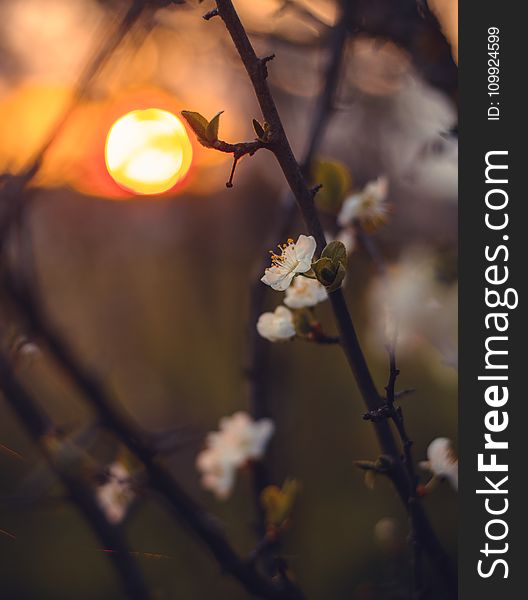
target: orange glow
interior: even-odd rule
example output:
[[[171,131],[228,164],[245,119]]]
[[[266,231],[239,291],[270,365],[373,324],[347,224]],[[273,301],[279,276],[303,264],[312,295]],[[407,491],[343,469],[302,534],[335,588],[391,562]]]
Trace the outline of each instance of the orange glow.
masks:
[[[118,119],[109,130],[105,146],[105,158],[106,166],[111,177],[120,187],[138,194],[160,194],[172,188],[186,176],[190,168],[192,160],[192,146],[184,126],[176,116],[165,110],[153,108],[142,110],[134,110]]]

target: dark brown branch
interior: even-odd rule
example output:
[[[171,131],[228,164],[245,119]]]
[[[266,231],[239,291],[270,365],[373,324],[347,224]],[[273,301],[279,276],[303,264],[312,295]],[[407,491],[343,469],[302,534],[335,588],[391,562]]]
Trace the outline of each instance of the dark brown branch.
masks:
[[[32,291],[22,286],[7,272],[4,279],[4,288],[14,307],[21,315],[34,334],[43,344],[67,376],[83,394],[100,419],[102,425],[115,434],[128,449],[145,467],[150,485],[166,502],[172,512],[209,550],[223,571],[236,579],[251,593],[258,597],[281,600],[300,600],[303,596],[300,590],[290,581],[275,582],[263,576],[251,565],[237,555],[213,517],[209,514],[181,488],[145,441],[143,433],[119,411],[96,376],[84,367],[72,347],[44,315]]]
[[[0,386],[6,400],[18,418],[25,431],[32,439],[68,492],[69,498],[79,510],[99,539],[104,548],[112,550],[111,559],[120,577],[124,589],[128,597],[134,600],[148,600],[150,595],[135,560],[131,554],[120,528],[109,523],[95,500],[93,489],[80,477],[75,474],[71,468],[66,468],[56,459],[47,442],[47,437],[53,435],[53,426],[49,418],[14,377],[8,360],[0,354]]]
[[[417,487],[418,480],[416,475],[412,453],[412,447],[413,443],[406,430],[403,413],[401,406],[395,407],[396,399],[410,392],[406,389],[399,393],[396,392],[396,383],[400,372],[396,365],[396,351],[397,329],[386,347],[389,357],[389,378],[386,388],[386,405],[375,412],[368,413],[363,417],[370,420],[391,419],[398,433],[403,451],[404,463],[407,473],[410,493],[408,498],[409,510],[411,514],[418,500]],[[422,547],[411,517],[410,522],[411,529],[410,542],[412,554],[413,578],[413,596],[417,599],[422,597],[424,590],[423,580]],[[387,267],[378,246],[373,239],[357,221],[354,226],[358,239],[372,260],[380,276],[386,279]]]
[[[274,154],[302,213],[308,232],[315,238],[320,252],[327,243],[313,201],[313,196],[306,182],[301,169],[294,156],[277,109],[261,67],[261,61],[256,55],[231,0],[215,0],[221,16],[250,78],[264,118],[269,125],[270,148]],[[457,596],[457,582],[451,561],[439,543],[421,506],[417,503],[409,503],[410,492],[406,469],[401,459],[395,439],[389,425],[385,420],[374,424],[375,431],[383,453],[389,455],[393,461],[393,469],[390,476],[404,505],[408,509],[420,542],[428,552],[433,565],[443,577],[452,597]],[[369,411],[378,409],[385,403],[378,393],[363,353],[341,289],[330,294],[330,300],[339,330],[344,351],[366,405]]]
[[[217,139],[214,143],[206,143],[206,147],[210,147],[221,152],[226,153],[233,154],[233,163],[229,178],[225,186],[229,188],[233,187],[233,180],[236,168],[240,159],[246,155],[253,156],[259,149],[266,148],[266,143],[260,140],[231,144]]]
[[[318,332],[310,334],[308,339],[312,341],[317,344],[326,345],[338,345],[342,342],[338,336],[332,336],[328,335],[323,332]]]
[[[220,152],[231,154],[233,155],[233,163],[229,178],[225,186],[229,188],[233,187],[233,180],[236,168],[240,159],[246,156],[253,156],[258,150],[269,147],[266,141],[259,139],[248,142],[241,142],[233,144],[218,139],[212,142],[199,136],[197,136],[198,141],[205,147],[214,149]],[[272,57],[268,57],[270,61]]]
[[[258,150],[266,147],[265,142],[258,140],[247,142],[242,142],[234,144],[231,144],[221,140],[217,140],[214,142],[206,145],[206,147],[210,147],[221,152],[232,154],[237,160],[246,155],[252,156]]]
[[[388,409],[388,417],[392,419],[401,441],[406,469],[409,482],[409,497],[408,502],[411,515],[418,501],[417,486],[417,480],[412,453],[413,443],[408,434],[405,426],[402,408],[395,406],[396,395],[396,382],[400,372],[396,365],[395,343],[391,342],[388,347],[389,361],[389,379],[386,388],[386,405]],[[413,597],[417,599],[422,598],[423,590],[422,549],[418,533],[415,529],[414,521],[411,517],[411,543],[413,574]]]

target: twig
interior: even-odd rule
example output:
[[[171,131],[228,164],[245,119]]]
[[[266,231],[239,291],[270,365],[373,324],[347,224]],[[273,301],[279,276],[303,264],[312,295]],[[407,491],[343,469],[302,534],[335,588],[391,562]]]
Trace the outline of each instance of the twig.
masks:
[[[132,556],[123,535],[118,527],[110,524],[97,504],[91,487],[80,477],[57,461],[47,442],[47,437],[53,434],[53,427],[49,418],[14,377],[10,365],[4,356],[0,354],[0,386],[7,401],[23,426],[26,432],[33,440],[68,492],[69,498],[77,507],[105,548],[112,549],[111,559],[119,575],[126,594],[133,600],[148,600],[150,595],[135,560]]]
[[[236,168],[240,159],[247,155],[252,156],[260,149],[267,147],[267,144],[261,140],[256,140],[249,142],[242,142],[234,144],[231,144],[221,140],[216,140],[215,142],[207,144],[207,146],[215,149],[221,152],[226,153],[233,154],[233,163],[229,178],[225,186],[229,188],[233,187],[233,180]]]
[[[409,490],[410,494],[408,499],[409,509],[411,515],[418,500],[417,489],[417,480],[412,453],[412,447],[413,443],[408,434],[405,426],[402,407],[395,407],[396,393],[395,388],[397,379],[400,373],[396,365],[395,343],[391,343],[388,347],[389,361],[389,379],[386,388],[386,405],[388,409],[388,417],[392,419],[401,440],[404,456],[404,463],[406,468],[409,481]],[[418,533],[415,529],[414,521],[411,517],[411,537],[410,542],[413,560],[412,559],[413,575],[413,597],[417,599],[421,598],[423,592],[422,549]]]
[[[231,0],[216,0],[218,11],[229,33],[250,78],[264,118],[269,125],[270,147],[278,162],[301,211],[308,231],[315,238],[320,252],[327,243],[313,201],[313,196],[305,180],[301,169],[294,156],[264,74],[261,67],[261,61],[256,54],[234,7]],[[389,455],[394,462],[390,476],[402,501],[413,519],[413,525],[421,543],[428,552],[434,566],[443,577],[451,596],[457,597],[457,583],[454,571],[449,558],[441,546],[432,529],[428,519],[420,504],[409,505],[410,490],[405,466],[401,460],[396,442],[388,423],[384,421],[373,424],[383,453]],[[340,333],[343,348],[368,410],[378,410],[383,404],[383,400],[378,393],[358,340],[357,335],[341,289],[330,294],[330,301]]]

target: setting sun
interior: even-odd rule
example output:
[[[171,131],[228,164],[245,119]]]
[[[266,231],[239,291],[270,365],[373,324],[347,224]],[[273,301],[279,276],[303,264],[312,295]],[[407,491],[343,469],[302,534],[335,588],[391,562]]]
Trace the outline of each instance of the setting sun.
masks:
[[[153,108],[142,110],[134,110],[119,118],[110,128],[105,145],[105,159],[108,172],[118,185],[125,189],[138,194],[160,194],[170,189],[183,179],[188,172],[192,162],[192,146],[184,126],[176,116],[165,110]]]

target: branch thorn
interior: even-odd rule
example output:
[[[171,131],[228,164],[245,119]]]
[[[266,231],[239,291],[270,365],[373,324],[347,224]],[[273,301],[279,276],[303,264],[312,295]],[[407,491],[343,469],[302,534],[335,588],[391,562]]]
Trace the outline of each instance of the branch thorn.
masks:
[[[220,15],[219,14],[218,8],[215,8],[213,9],[205,14],[204,14],[202,18],[206,21],[208,21],[215,17],[216,16]]]
[[[269,55],[259,59],[261,67],[262,67],[264,76],[266,79],[268,76],[267,63],[271,61],[275,58],[275,54],[270,54],[272,55]]]

